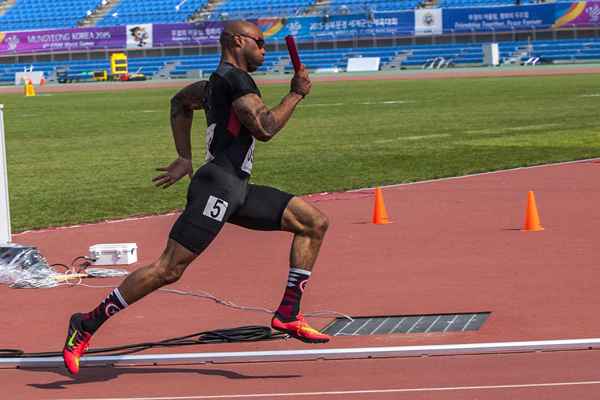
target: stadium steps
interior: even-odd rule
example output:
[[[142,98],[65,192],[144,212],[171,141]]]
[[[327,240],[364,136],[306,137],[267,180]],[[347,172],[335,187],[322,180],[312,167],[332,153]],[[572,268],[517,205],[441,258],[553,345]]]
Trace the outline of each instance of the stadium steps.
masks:
[[[51,2],[44,0],[18,0],[13,6],[8,9],[4,15],[0,17],[0,25],[4,31],[35,29],[46,29],[75,27],[78,21],[85,15],[87,10],[95,8],[99,0],[54,0]]]
[[[192,15],[188,18],[188,22],[194,22],[209,19],[210,15],[212,14],[214,9],[218,7],[224,0],[210,0],[192,13]]]
[[[228,19],[249,18],[284,17],[298,15],[315,0],[226,0],[221,3],[214,9],[210,19],[218,19],[226,15]]]
[[[154,73],[153,76],[154,79],[169,79],[171,78],[171,74],[176,68],[180,63],[180,61],[174,61],[172,62],[167,62]]]
[[[283,56],[278,58],[278,60],[273,63],[268,69],[269,72],[276,73],[284,73],[286,69],[290,67],[291,65],[291,61],[289,57],[283,57]]]
[[[113,9],[118,5],[121,0],[110,0],[105,3],[105,5],[99,4],[95,10],[93,11],[91,15],[87,16],[77,24],[81,27],[91,27],[96,25],[98,21],[104,18]]]
[[[181,23],[186,22],[193,13],[207,3],[207,0],[187,0],[185,3],[180,0],[121,0],[119,4],[112,9],[113,12],[98,21],[96,26],[108,26],[134,24],[153,23]]]
[[[310,15],[316,15],[321,13],[326,10],[330,7],[331,0],[315,0],[313,4],[309,5],[308,6],[303,12],[302,14],[307,16]]]
[[[3,16],[9,9],[15,5],[16,1],[17,0],[7,0],[0,4],[0,16]]]
[[[413,54],[413,50],[406,50],[408,51],[403,51],[397,52],[397,54],[386,63],[382,65],[381,69],[384,70],[391,70],[401,68],[402,65],[405,60]]]

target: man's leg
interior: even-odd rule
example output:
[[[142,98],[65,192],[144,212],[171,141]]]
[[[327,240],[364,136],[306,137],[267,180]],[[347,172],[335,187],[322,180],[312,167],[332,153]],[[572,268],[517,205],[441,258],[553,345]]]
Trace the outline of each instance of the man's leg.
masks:
[[[272,328],[284,332],[305,342],[325,342],[329,340],[328,336],[321,333],[310,327],[299,313],[300,299],[305,286],[313,268],[322,242],[329,224],[326,216],[315,207],[300,198],[271,187],[250,184],[248,188],[248,192],[244,203],[228,221],[232,223],[249,229],[270,231],[281,230],[290,232],[294,234],[290,255],[290,269],[288,281],[283,300],[272,321]]]
[[[101,325],[113,315],[161,287],[175,282],[181,277],[186,268],[198,255],[169,238],[166,248],[158,259],[151,264],[136,270],[125,279],[118,288],[114,290],[92,311],[84,314],[75,314],[71,317],[66,342],[63,351],[63,357],[67,368],[73,374],[77,374],[79,370],[79,359],[86,351],[92,336]]]
[[[326,232],[329,226],[328,218],[317,208],[298,197],[293,197],[288,204],[282,216],[282,230],[294,233],[290,254],[290,265],[298,267],[308,271],[312,271]]]
[[[329,337],[310,327],[304,320],[300,312],[300,301],[312,271],[329,224],[327,217],[315,207],[298,197],[292,197],[282,215],[282,230],[292,232],[294,236],[290,253],[290,268],[287,285],[282,301],[276,312],[272,322],[273,328],[287,333],[303,341],[316,343],[329,341]]]

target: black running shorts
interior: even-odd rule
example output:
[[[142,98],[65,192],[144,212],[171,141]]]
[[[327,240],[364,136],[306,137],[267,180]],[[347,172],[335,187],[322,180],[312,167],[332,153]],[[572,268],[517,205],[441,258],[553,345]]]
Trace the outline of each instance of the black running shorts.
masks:
[[[213,240],[226,222],[256,230],[280,230],[283,213],[293,195],[270,187],[248,184],[248,178],[242,178],[226,168],[212,163],[207,163],[196,172],[190,184],[188,191],[186,208],[172,227],[169,237],[196,254],[201,253]]]

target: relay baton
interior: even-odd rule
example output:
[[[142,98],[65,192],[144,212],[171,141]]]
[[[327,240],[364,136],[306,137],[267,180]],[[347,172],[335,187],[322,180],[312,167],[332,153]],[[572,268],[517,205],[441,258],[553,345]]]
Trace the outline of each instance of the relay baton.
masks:
[[[298,72],[301,66],[301,64],[297,48],[296,43],[293,36],[289,35],[285,37],[285,39],[288,50],[294,69],[295,72]]]

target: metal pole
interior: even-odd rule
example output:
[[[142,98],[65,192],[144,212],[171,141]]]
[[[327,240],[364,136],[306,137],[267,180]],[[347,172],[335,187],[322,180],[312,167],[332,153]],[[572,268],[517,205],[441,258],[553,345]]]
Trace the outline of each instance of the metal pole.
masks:
[[[81,359],[82,366],[126,364],[124,365],[137,365],[185,363],[232,363],[255,362],[271,362],[326,359],[324,360],[381,358],[390,358],[461,355],[502,354],[517,352],[568,351],[592,350],[600,348],[600,339],[596,338],[588,339],[568,339],[537,341],[507,342],[461,344],[381,347],[345,348],[298,350],[253,351],[239,352],[189,353],[133,355],[111,356],[86,356]],[[0,367],[7,367],[28,366],[35,367],[63,365],[62,357],[30,358],[0,358]]]
[[[3,112],[4,107],[3,104],[0,104],[0,245],[6,244],[11,242],[11,230],[10,219],[9,204],[8,187],[7,170],[4,127]]]

